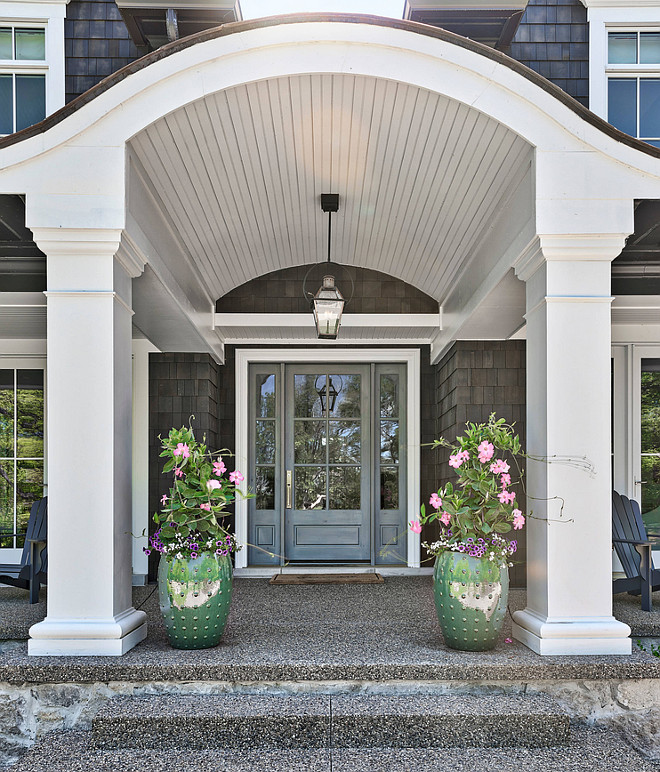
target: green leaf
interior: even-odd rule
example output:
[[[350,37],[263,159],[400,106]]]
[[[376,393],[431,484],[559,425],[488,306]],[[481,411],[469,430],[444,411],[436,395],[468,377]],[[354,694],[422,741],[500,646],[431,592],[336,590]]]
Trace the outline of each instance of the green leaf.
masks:
[[[171,471],[174,467],[175,465],[175,461],[176,460],[172,459],[166,463],[163,468],[163,473],[167,473]]]
[[[167,538],[171,538],[174,537],[175,533],[175,529],[172,528],[168,526],[164,526],[161,530],[161,536],[163,536]]]

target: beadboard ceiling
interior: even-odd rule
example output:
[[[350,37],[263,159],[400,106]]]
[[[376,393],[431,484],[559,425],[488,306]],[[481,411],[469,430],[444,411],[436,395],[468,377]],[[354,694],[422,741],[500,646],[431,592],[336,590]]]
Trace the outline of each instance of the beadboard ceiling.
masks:
[[[164,117],[134,137],[130,144],[181,243],[212,296],[219,297],[244,282],[276,269],[325,260],[327,248],[327,216],[320,211],[320,193],[339,193],[341,209],[332,222],[332,256],[335,261],[385,272],[416,286],[441,302],[459,271],[464,270],[475,245],[482,242],[507,191],[530,165],[531,147],[509,129],[469,107],[430,92],[396,82],[354,75],[310,74],[251,83],[214,94]]]

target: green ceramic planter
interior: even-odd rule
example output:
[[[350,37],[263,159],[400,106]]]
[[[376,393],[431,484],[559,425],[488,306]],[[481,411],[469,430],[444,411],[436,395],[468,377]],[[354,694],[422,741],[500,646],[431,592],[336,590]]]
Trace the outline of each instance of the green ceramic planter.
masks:
[[[483,558],[474,558],[458,552],[443,551],[436,558],[434,569],[434,598],[438,618],[445,642],[450,648],[467,651],[484,651],[494,648],[498,640],[507,608],[509,583],[508,566],[499,566]]]
[[[169,562],[161,556],[158,572],[159,603],[170,644],[177,649],[198,649],[216,646],[222,637],[229,612],[233,582],[231,556],[217,556],[211,553],[201,553],[196,559],[173,559]]]

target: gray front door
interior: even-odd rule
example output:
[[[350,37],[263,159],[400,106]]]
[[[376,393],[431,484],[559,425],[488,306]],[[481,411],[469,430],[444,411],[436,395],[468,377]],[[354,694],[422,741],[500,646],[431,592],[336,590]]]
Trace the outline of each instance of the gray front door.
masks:
[[[370,425],[370,369],[368,365],[343,365],[325,368],[314,365],[286,365],[285,440],[285,556],[287,560],[311,562],[328,561],[332,562],[369,561],[371,556],[370,487],[371,452]]]
[[[285,565],[292,562],[317,563],[368,562],[372,564],[406,565],[406,445],[401,439],[406,436],[406,365],[396,364],[271,364],[250,365],[248,485],[254,496],[248,503],[248,565]]]

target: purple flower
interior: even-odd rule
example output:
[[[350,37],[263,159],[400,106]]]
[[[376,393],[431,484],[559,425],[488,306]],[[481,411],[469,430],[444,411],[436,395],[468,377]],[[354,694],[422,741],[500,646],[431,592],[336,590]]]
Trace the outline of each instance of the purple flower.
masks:
[[[198,553],[193,551],[191,551],[191,559],[196,559],[198,557]]]
[[[144,554],[148,556],[151,554],[151,550],[145,547],[143,549]]]

